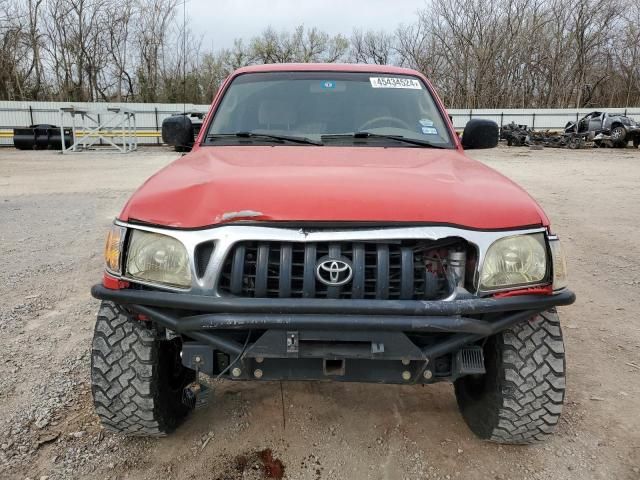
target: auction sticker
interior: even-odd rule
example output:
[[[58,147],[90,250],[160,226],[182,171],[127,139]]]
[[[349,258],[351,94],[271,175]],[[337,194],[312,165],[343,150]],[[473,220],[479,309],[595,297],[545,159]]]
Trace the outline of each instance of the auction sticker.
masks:
[[[393,77],[370,77],[369,79],[372,87],[375,88],[415,89],[422,89],[422,86],[419,80],[411,78]]]

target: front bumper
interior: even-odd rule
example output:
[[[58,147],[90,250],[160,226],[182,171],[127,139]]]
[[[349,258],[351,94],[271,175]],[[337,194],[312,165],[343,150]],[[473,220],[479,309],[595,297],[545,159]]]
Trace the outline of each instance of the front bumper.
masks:
[[[427,364],[435,365],[437,358],[455,353],[462,348],[499,332],[517,323],[529,320],[538,313],[553,307],[572,304],[575,300],[575,294],[567,289],[551,295],[522,295],[503,298],[488,298],[472,297],[447,301],[408,301],[316,299],[240,298],[213,297],[167,292],[129,289],[113,290],[97,284],[91,290],[93,297],[119,304],[182,336],[188,344],[193,343],[230,356],[242,356],[242,365],[271,361],[273,376],[260,374],[260,379],[305,379],[326,377],[326,369],[322,361],[336,359],[352,361],[348,373],[336,376],[335,380],[390,382],[405,383],[399,373],[409,372],[411,379],[426,383],[423,373]],[[213,366],[209,365],[201,370],[207,373],[215,373]],[[295,360],[300,368],[292,369],[291,360]],[[376,360],[375,372],[367,365]],[[247,374],[243,373],[237,379],[246,379]],[[241,368],[242,373],[252,368]]]
[[[627,134],[631,139],[635,138],[640,137],[640,126],[627,126],[626,128]]]

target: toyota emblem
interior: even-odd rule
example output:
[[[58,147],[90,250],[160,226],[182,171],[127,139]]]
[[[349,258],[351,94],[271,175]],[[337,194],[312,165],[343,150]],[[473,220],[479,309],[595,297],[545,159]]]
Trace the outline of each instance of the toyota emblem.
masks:
[[[319,259],[316,265],[316,278],[322,283],[328,286],[340,286],[346,284],[352,279],[353,273],[351,263],[346,257],[335,258],[328,256],[326,256]]]

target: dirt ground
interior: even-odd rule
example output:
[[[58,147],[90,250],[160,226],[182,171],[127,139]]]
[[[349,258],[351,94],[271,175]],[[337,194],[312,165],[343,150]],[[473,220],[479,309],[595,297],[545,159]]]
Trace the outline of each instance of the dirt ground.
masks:
[[[168,150],[150,148],[132,155],[84,154],[64,157],[55,153],[0,150],[0,478],[262,479],[262,462],[284,468],[284,479],[640,479],[640,235],[640,151],[610,149],[577,151],[502,147],[494,150],[472,152],[472,156],[494,167],[525,187],[544,207],[568,252],[571,284],[579,299],[575,305],[561,309],[568,361],[567,400],[557,435],[547,444],[527,447],[505,447],[476,440],[459,415],[451,386],[442,384],[430,387],[324,383],[219,383],[208,407],[195,413],[173,436],[158,440],[130,439],[102,431],[92,410],[89,382],[89,350],[97,304],[89,295],[90,286],[101,279],[103,239],[109,224],[138,184],[178,155]]]

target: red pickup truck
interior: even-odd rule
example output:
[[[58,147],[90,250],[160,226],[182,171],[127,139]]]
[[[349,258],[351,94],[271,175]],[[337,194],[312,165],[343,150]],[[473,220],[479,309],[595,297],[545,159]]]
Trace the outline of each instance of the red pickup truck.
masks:
[[[567,289],[566,266],[560,243],[538,203],[513,182],[464,154],[464,149],[496,147],[499,129],[493,121],[469,120],[460,141],[442,104],[428,80],[417,71],[389,66],[314,64],[248,66],[233,73],[220,88],[191,151],[148,179],[130,199],[108,232],[104,281],[92,288],[92,296],[101,300],[92,348],[92,384],[95,409],[105,427],[128,434],[158,436],[173,431],[200,400],[207,384],[202,375],[233,380],[324,380],[402,384],[453,382],[462,417],[480,438],[505,443],[529,443],[545,439],[558,423],[565,392],[564,346],[556,306],[574,303],[575,295]]]

